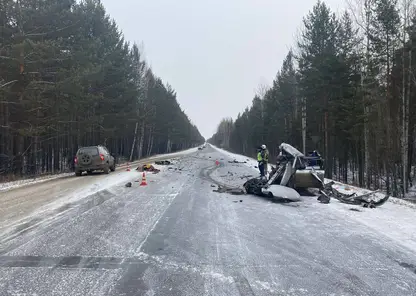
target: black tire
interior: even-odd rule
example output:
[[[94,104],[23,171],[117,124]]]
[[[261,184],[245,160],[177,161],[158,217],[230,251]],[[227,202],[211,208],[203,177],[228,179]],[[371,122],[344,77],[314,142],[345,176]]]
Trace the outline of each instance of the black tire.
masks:
[[[92,175],[93,172],[91,171],[87,171],[88,176],[89,175]]]
[[[81,176],[82,175],[82,171],[76,170],[75,173],[76,176]]]
[[[110,168],[111,172],[114,172],[115,170],[115,165]]]
[[[104,174],[109,174],[110,170],[108,166],[106,166],[103,170]]]
[[[246,190],[247,193],[250,194],[258,195],[262,195],[262,191],[261,190],[262,188],[267,182],[263,180],[256,178],[254,178],[249,180],[243,185]]]

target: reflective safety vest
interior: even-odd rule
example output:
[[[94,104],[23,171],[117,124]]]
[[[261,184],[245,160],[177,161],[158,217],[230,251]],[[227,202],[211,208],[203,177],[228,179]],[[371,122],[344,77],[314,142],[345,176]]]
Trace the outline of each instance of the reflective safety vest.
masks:
[[[262,152],[258,152],[257,156],[257,160],[260,161],[264,160],[263,159],[262,154]]]

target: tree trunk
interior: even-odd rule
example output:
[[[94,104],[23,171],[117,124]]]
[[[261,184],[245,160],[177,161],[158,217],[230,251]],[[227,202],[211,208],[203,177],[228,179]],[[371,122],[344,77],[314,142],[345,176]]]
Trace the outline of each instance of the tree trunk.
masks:
[[[302,140],[303,150],[303,154],[306,155],[306,98],[302,98]]]
[[[138,144],[138,158],[141,159],[143,154],[144,139],[145,129],[145,122],[143,121],[141,126],[140,133],[140,140]]]
[[[134,137],[133,140],[130,154],[129,161],[130,162],[132,162],[133,158],[134,148],[136,144],[137,135],[138,127],[138,120],[135,125]]]

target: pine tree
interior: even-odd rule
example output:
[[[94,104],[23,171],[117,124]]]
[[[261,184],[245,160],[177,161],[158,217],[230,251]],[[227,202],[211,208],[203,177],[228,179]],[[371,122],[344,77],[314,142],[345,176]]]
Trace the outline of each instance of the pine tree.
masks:
[[[137,47],[128,44],[114,22],[107,14],[99,0],[86,0],[78,3],[72,0],[34,1],[25,0],[17,1],[4,0],[0,5],[1,26],[0,69],[0,177],[54,173],[70,169],[73,164],[73,156],[80,146],[105,144],[120,160],[138,158],[145,154],[163,153],[169,150],[184,149],[202,143],[204,139],[179,106],[173,89],[164,85],[159,78],[154,78],[155,83],[150,90],[147,83],[153,75],[145,66]],[[140,149],[131,150],[132,145]]]

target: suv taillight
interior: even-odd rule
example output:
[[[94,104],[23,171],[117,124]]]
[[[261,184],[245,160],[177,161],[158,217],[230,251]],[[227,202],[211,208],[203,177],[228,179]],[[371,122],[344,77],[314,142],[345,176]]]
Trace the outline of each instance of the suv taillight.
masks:
[[[100,154],[100,158],[103,162],[104,160],[104,155],[102,154]]]
[[[78,160],[76,156],[74,159],[74,163],[77,164],[78,162]]]

